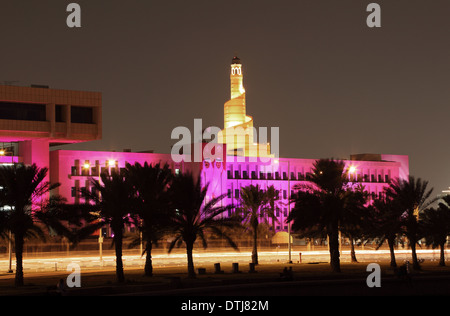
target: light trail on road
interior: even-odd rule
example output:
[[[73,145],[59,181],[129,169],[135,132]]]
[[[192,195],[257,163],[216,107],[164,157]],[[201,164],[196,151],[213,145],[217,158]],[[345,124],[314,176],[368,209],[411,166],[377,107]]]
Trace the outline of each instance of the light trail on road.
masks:
[[[55,258],[27,258],[23,260],[24,272],[66,271],[67,267],[70,263],[76,263],[83,269],[110,269],[115,266],[116,259],[114,255],[103,255],[101,261],[99,255],[85,255],[81,256],[74,256]],[[193,254],[195,265],[219,263],[226,264],[236,263],[247,264],[251,262],[251,251],[236,252],[230,251],[220,251],[216,252],[201,252]],[[187,265],[187,256],[183,253],[177,253],[169,254],[157,253],[152,255],[153,265],[155,268],[160,267],[183,266]],[[329,262],[329,253],[326,249],[319,251],[291,251],[291,259],[293,263],[302,263]],[[389,250],[357,250],[356,255],[359,262],[376,262],[390,259]],[[258,252],[259,262],[264,263],[289,262],[289,251],[262,251]],[[133,255],[125,255],[122,257],[125,270],[126,268],[139,268],[144,266],[145,262],[145,256]],[[425,249],[417,250],[419,259],[435,261],[439,259],[439,250]],[[398,261],[411,261],[411,250],[395,250],[395,256]],[[9,259],[0,260],[0,274],[4,275],[8,269],[9,265]],[[350,250],[343,250],[340,256],[341,262],[350,262]],[[13,258],[12,268],[15,270],[15,258]]]

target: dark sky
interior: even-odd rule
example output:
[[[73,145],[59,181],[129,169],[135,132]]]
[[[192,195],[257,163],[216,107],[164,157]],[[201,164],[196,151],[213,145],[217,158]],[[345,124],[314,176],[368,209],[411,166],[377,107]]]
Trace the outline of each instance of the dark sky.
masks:
[[[229,75],[231,59],[236,52],[243,62],[244,82],[247,93],[247,114],[253,116],[257,127],[280,126],[280,156],[285,157],[310,158],[347,158],[354,153],[377,153],[410,155],[410,174],[430,181],[436,194],[450,186],[449,106],[450,100],[450,0],[396,0],[382,1],[342,0],[276,1],[168,0],[154,1],[132,0],[123,1],[109,0],[72,1],[53,0],[26,1],[15,0],[0,2],[1,61],[0,81],[19,81],[18,85],[45,84],[53,88],[96,91],[103,92],[103,140],[81,145],[65,146],[69,149],[121,150],[129,147],[135,151],[153,149],[157,152],[168,153],[175,142],[170,137],[172,129],[178,126],[193,128],[193,118],[202,118],[205,125],[223,126],[223,105],[229,98]],[[66,26],[66,7],[71,1],[81,4],[82,28],[72,30]],[[366,6],[374,1],[381,6],[382,28],[368,28]]]

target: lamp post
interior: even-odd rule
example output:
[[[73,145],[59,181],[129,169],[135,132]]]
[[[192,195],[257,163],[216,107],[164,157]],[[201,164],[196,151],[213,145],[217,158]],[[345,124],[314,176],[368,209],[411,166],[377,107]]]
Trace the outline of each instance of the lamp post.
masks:
[[[8,245],[9,263],[9,267],[7,273],[13,273],[12,266],[12,234],[11,230],[9,230]],[[0,156],[2,157],[6,155],[7,153],[7,151],[3,148],[1,148],[0,151]],[[11,159],[13,164],[14,162],[14,153],[12,153],[12,157]]]
[[[288,180],[288,217],[290,216],[291,206],[290,207],[291,197],[290,177],[290,162],[288,159],[287,164],[288,162],[288,168],[287,172]],[[288,263],[292,263],[292,255],[291,236],[291,223],[288,223]],[[281,165],[279,159],[276,159],[275,162],[279,166]]]
[[[288,217],[290,216],[291,208],[291,196],[290,177],[290,161],[288,160],[288,203]],[[291,254],[292,250],[291,243],[291,224],[289,221],[288,226],[288,245],[289,259],[288,263],[292,263],[292,259]]]
[[[104,240],[103,233],[103,228],[100,228],[99,237],[98,236],[99,250],[99,259],[102,266],[103,266],[103,255],[102,257],[103,249],[103,244]],[[110,168],[116,168],[116,162],[118,162],[114,159],[110,159],[105,161],[105,166],[108,170],[108,173]],[[99,169],[97,171],[98,175],[98,182],[101,183],[101,164],[98,164],[97,168]],[[99,197],[101,196],[101,192],[98,192]]]
[[[102,247],[104,239],[103,236],[103,228],[100,228],[98,239],[99,249],[99,260],[101,265],[103,266],[103,247]],[[87,160],[83,165],[83,169],[86,170],[86,174],[89,174],[89,171],[91,167],[91,164]],[[98,181],[100,184],[101,180],[101,166],[102,165],[98,164],[96,166],[97,170],[96,171],[98,177]],[[114,160],[109,160],[107,164],[105,161],[105,166],[107,166]],[[100,192],[97,192],[99,196],[100,196]]]
[[[9,268],[7,272],[9,273],[13,273],[12,266],[12,239],[11,241],[12,237],[12,233],[13,232],[9,231]]]

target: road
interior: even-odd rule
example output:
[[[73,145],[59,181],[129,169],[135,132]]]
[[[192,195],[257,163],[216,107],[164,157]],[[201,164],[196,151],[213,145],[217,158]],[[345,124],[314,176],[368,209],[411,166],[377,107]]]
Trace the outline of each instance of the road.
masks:
[[[93,269],[98,270],[115,268],[115,257],[111,251],[100,259],[99,255],[95,253],[82,254],[75,254],[68,256],[50,257],[46,256],[29,258],[25,258],[23,262],[24,272],[66,271],[68,264],[75,263],[79,265],[81,269],[86,270]],[[235,262],[247,265],[251,260],[251,251],[234,252],[227,249],[227,251],[209,251],[194,253],[194,260],[196,265],[207,264],[212,264],[217,262],[230,265]],[[155,252],[152,257],[154,267],[169,267],[186,266],[186,254],[180,252],[169,254],[160,252]],[[291,261],[295,263],[301,261],[302,263],[313,262],[329,262],[329,254],[327,250],[321,250],[319,251],[302,251],[300,256],[300,251],[291,251]],[[286,250],[262,250],[258,252],[260,263],[288,262],[290,253]],[[389,260],[389,250],[357,250],[356,255],[359,262],[373,262]],[[124,268],[134,268],[143,267],[146,258],[135,254],[123,255]],[[417,250],[419,258],[429,261],[437,261],[439,258],[439,250]],[[401,263],[407,260],[411,261],[411,254],[410,250],[398,250],[395,252],[397,262]],[[0,274],[4,275],[9,268],[9,259],[4,256],[0,261]],[[341,262],[350,262],[350,252],[345,250],[341,252]],[[12,265],[12,269],[15,270],[15,259],[13,256]]]

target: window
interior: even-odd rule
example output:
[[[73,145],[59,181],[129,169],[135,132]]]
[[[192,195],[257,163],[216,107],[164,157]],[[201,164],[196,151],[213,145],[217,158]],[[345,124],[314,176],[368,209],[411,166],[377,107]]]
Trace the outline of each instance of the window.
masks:
[[[22,103],[10,102],[0,102],[0,119],[14,120],[37,121],[46,121],[46,105],[42,104]]]
[[[239,198],[239,189],[235,189],[235,198]]]
[[[227,198],[232,198],[232,190],[230,189],[228,189]]]
[[[55,122],[64,122],[63,110],[63,106],[61,105],[55,105]]]
[[[71,187],[71,197],[77,197],[77,192],[76,187]]]
[[[287,190],[283,190],[283,199],[287,199]]]
[[[73,106],[71,108],[71,123],[93,124],[93,108],[89,107],[85,107]]]
[[[83,166],[82,171],[82,176],[89,176],[89,166]]]

